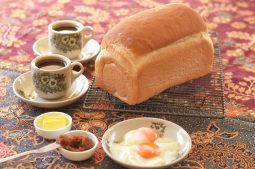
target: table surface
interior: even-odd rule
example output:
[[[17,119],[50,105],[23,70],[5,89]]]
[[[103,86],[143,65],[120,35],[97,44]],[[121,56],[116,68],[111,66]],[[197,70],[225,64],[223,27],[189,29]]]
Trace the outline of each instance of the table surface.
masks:
[[[34,118],[40,114],[50,110],[33,107],[19,100],[12,91],[12,83],[16,77],[30,69],[30,62],[35,56],[32,50],[32,46],[35,40],[47,36],[47,25],[54,20],[65,19],[72,19],[93,26],[95,30],[95,39],[100,42],[105,32],[123,18],[142,10],[171,2],[179,2],[187,4],[197,10],[206,20],[210,30],[218,32],[220,37],[222,50],[226,107],[226,117],[222,119],[216,119],[193,117],[163,115],[158,117],[172,121],[180,125],[189,132],[193,143],[192,150],[187,158],[172,167],[173,168],[255,168],[255,123],[255,5],[255,0],[249,0],[147,0],[107,0],[103,1],[97,0],[33,0],[29,1],[23,0],[2,0],[0,8],[0,123],[0,158],[47,145],[50,141],[44,139],[35,132],[33,125]],[[113,169],[122,167],[107,158],[100,143],[95,154],[90,160],[79,162],[74,162],[64,159],[57,150],[41,154],[29,155],[7,163],[0,164],[0,168],[84,168],[88,169],[99,168],[109,168]],[[100,142],[103,134],[110,126],[122,120],[149,115],[143,114],[112,112],[86,112],[82,107],[83,97],[77,102],[69,106],[55,110],[67,112],[73,117],[73,129],[88,130],[96,134]],[[86,66],[85,74],[90,80],[93,75],[93,62]]]

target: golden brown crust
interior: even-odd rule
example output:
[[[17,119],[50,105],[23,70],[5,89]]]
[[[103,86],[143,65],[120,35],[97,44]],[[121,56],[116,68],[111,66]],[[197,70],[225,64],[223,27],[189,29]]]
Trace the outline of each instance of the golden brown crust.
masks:
[[[192,9],[184,5],[178,4],[170,4],[143,11],[132,16],[131,16],[124,19],[118,24],[111,29],[104,37],[102,43],[102,48],[111,48],[111,45],[116,44],[121,44],[132,51],[135,57],[139,57],[154,50],[161,48],[178,40],[182,38],[196,33],[203,32],[207,30],[206,25],[202,18]]]
[[[206,25],[198,14],[191,9],[183,5],[173,4],[158,8],[145,11],[137,14],[124,20],[105,35],[102,44],[102,49],[96,60],[95,69],[96,85],[106,91],[117,97],[121,100],[131,105],[140,103],[168,88],[202,76],[208,74],[211,70],[213,58],[213,48],[211,40],[209,36],[206,32]],[[145,30],[144,25],[149,24]],[[138,22],[143,24],[136,25]]]
[[[213,50],[211,42],[209,37],[201,35],[191,38],[189,38],[184,41],[174,45],[170,45],[164,48],[165,49],[160,49],[150,53],[148,57],[151,58],[146,60],[143,64],[139,65],[139,73],[138,78],[139,89],[138,98],[135,103],[139,103],[144,101],[168,88],[205,75],[209,73],[211,69],[212,63]],[[159,56],[161,57],[154,57]]]

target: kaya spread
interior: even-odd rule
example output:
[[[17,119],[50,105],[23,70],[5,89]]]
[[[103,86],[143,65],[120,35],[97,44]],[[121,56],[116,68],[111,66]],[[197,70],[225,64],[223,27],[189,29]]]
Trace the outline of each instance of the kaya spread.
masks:
[[[43,117],[42,126],[43,129],[48,130],[55,130],[63,128],[68,125],[68,119],[63,115],[47,115]]]

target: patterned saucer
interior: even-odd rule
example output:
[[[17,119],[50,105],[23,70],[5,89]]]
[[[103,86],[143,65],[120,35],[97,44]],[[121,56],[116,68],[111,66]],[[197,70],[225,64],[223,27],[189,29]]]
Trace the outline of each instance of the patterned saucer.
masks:
[[[73,61],[77,61],[83,63],[85,63],[92,60],[96,58],[96,57],[100,51],[100,45],[96,40],[92,39],[87,42],[82,51],[82,55],[74,59],[71,60]],[[33,50],[36,55],[38,55],[49,54],[48,43],[48,37],[45,37],[40,39],[35,42],[34,42],[33,46]]]
[[[79,99],[85,94],[88,89],[89,85],[89,81],[88,80],[84,75],[80,75],[73,83],[71,87],[66,95],[58,99],[53,100],[49,100],[41,98],[40,98],[34,90],[32,83],[32,75],[31,71],[30,71],[23,74],[16,78],[13,84],[13,90],[16,96],[18,97],[25,102],[31,105],[36,107],[47,108],[57,108],[61,107],[66,106],[73,103]]]

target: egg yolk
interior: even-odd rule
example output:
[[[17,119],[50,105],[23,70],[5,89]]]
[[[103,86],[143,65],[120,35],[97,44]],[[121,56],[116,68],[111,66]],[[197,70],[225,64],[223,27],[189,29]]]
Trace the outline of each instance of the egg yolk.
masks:
[[[138,146],[138,151],[139,155],[143,157],[144,158],[151,158],[155,157],[159,155],[159,146],[158,146],[155,144],[151,142],[145,142],[147,143],[143,143],[139,145]]]
[[[147,138],[150,142],[153,142],[159,138],[159,134],[154,130],[150,128],[140,128],[140,130]]]

